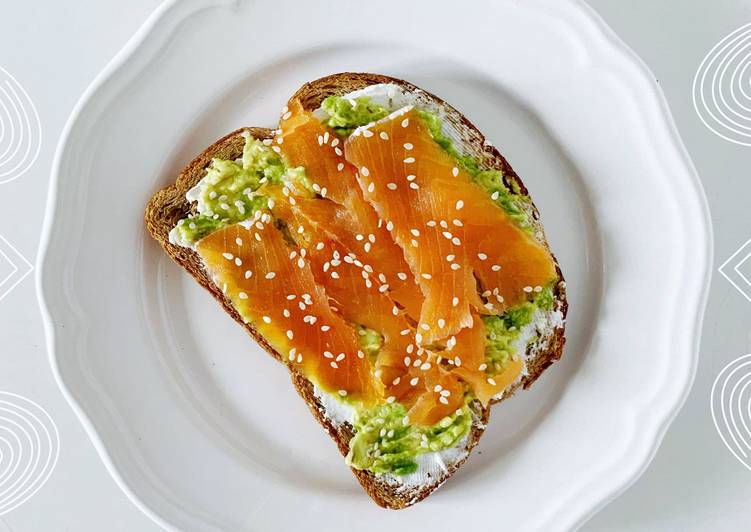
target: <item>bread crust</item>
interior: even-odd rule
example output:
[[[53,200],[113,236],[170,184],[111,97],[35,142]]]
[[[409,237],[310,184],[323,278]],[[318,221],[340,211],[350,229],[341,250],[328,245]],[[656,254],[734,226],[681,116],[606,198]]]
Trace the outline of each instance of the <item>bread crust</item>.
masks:
[[[211,280],[204,269],[200,256],[195,251],[169,243],[169,233],[179,220],[190,214],[192,208],[186,197],[187,191],[200,181],[213,158],[235,159],[241,156],[245,140],[241,132],[248,131],[252,137],[261,140],[273,137],[273,129],[248,127],[239,129],[214,142],[184,168],[173,183],[154,194],[146,206],[144,219],[148,231],[174,261],[180,265],[221,304],[225,311],[240,325],[271,355],[287,367],[296,390],[309,407],[314,416],[336,443],[343,456],[347,454],[353,433],[350,424],[334,425],[325,414],[325,410],[315,394],[312,383],[292,366],[287,364],[251,323],[244,322],[229,300]],[[336,74],[306,83],[292,97],[300,100],[305,108],[311,110],[317,109],[324,98],[331,95],[341,95],[376,83],[393,83],[409,91],[418,91],[446,110],[455,127],[460,127],[473,155],[479,157],[487,167],[501,169],[508,186],[513,181],[523,193],[528,193],[520,178],[496,148],[488,145],[479,130],[460,113],[437,97],[405,81],[377,74],[349,73]],[[489,419],[490,407],[483,407],[476,401],[471,404],[474,421],[466,446],[466,453],[462,459],[450,465],[446,471],[429,483],[416,487],[401,489],[368,471],[351,468],[358,481],[375,502],[384,508],[401,509],[421,501],[448,479],[462,465],[478,442]],[[527,361],[528,373],[493,403],[507,399],[520,387],[527,388],[540,377],[544,370],[561,357],[565,340],[563,326],[553,330],[543,349]],[[568,308],[563,277],[556,261],[556,267],[560,280],[554,291],[556,308],[565,318]],[[537,208],[530,202],[530,213],[535,230],[547,247]]]

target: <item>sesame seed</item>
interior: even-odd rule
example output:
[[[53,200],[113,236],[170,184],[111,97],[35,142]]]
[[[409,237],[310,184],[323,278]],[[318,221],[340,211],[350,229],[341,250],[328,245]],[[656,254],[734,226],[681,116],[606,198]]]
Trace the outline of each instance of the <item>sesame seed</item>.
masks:
[[[452,170],[452,175],[457,178],[459,171],[458,167],[453,167]]]
[[[392,382],[392,385],[395,386],[399,384],[400,382],[400,377],[396,377]]]
[[[432,365],[428,362],[424,362],[420,367],[420,370],[425,371],[429,370],[431,366]]]
[[[388,221],[386,225],[386,229],[389,231],[391,231],[393,228],[394,227],[392,222],[390,221]]]
[[[413,157],[408,157],[404,159],[403,162],[409,164],[409,163],[413,163],[415,162],[415,158]]]
[[[436,393],[440,392],[443,389],[441,385],[440,384],[436,384],[433,390]]]
[[[496,200],[499,198],[499,191],[496,191],[491,194],[491,199],[495,201]]]
[[[414,344],[409,344],[406,349],[406,351],[409,355],[410,354],[414,351]]]
[[[282,116],[282,119],[285,120],[286,120],[291,117],[291,112],[287,111],[286,110]]]
[[[291,315],[289,310],[285,308],[284,310],[283,308],[283,316],[287,318],[291,317],[289,316]]]
[[[400,331],[400,335],[405,336],[409,334],[410,334],[410,329],[404,329]]]
[[[425,279],[432,279],[432,275],[428,273],[422,273],[421,276]]]
[[[344,168],[344,163],[341,163],[341,162],[337,164],[337,171],[342,171]]]
[[[365,355],[363,351],[362,350],[358,350],[357,353],[358,358],[363,359]]]
[[[238,257],[236,257],[234,261],[234,262],[237,266],[241,266],[242,264],[242,260]]]
[[[333,353],[332,353],[329,351],[324,351],[323,354],[324,357],[329,359],[333,359]]]
[[[409,118],[405,118],[403,121],[402,119],[401,126],[404,128],[408,127],[409,123]]]
[[[290,300],[294,300],[297,296],[293,294],[290,294],[286,296],[286,299],[292,301]]]
[[[463,225],[462,221],[458,219],[453,219],[455,220],[452,220],[453,225],[454,225],[458,227],[462,227]]]
[[[439,328],[443,329],[445,326],[445,319],[441,318],[437,321]]]
[[[339,147],[336,147],[334,150],[336,155],[338,156],[342,156],[343,152],[342,151]]]
[[[487,259],[487,255],[484,253],[478,253],[477,255],[479,259],[484,261],[485,260]]]
[[[409,231],[416,237],[420,236],[420,231],[417,229],[413,228]]]
[[[538,286],[540,285],[534,287],[534,291],[538,293],[542,291],[542,286]]]
[[[422,342],[423,336],[422,338],[422,334],[416,332],[415,339],[418,344]]]
[[[280,150],[279,146],[272,146],[272,150],[276,153],[281,153],[281,148]]]
[[[363,166],[364,167],[361,167],[360,171],[362,175],[367,177],[369,175],[369,171],[367,167]]]
[[[412,174],[406,176],[407,181],[411,182],[415,180],[416,178],[416,176]]]
[[[397,275],[398,278],[403,281],[407,279],[408,278],[407,274],[402,272],[398,272]]]
[[[426,330],[426,331],[430,329],[430,327],[427,323],[423,323],[419,326],[424,330]]]
[[[410,143],[404,143],[403,145],[406,150],[411,150],[413,149],[413,145]]]
[[[268,324],[271,323],[272,320],[271,319],[269,316],[263,316],[262,318],[264,322]]]
[[[245,277],[245,279],[249,279],[252,275],[252,271],[251,270],[247,270],[244,275]]]
[[[323,137],[322,135],[318,135],[317,138],[318,145],[321,146],[323,143]]]
[[[335,361],[331,361],[330,364],[331,367],[335,369],[338,369],[338,365]]]
[[[417,183],[413,182],[412,181],[409,185],[410,188],[414,190],[418,190],[419,189],[419,185]]]
[[[460,246],[461,244],[461,240],[457,237],[453,237],[451,240],[452,244],[456,246]]]
[[[340,277],[340,276],[337,271],[332,271],[331,276],[334,279],[339,279]]]
[[[449,397],[451,394],[452,393],[448,390],[442,390],[440,393],[441,396],[445,397]]]
[[[397,306],[393,306],[392,309],[392,313],[394,316],[398,315],[399,310]]]
[[[324,197],[327,195],[327,189],[326,187],[322,187],[320,193],[321,196]]]
[[[343,397],[345,397],[347,395],[347,391],[343,389],[339,390],[338,391],[339,395]]]
[[[404,416],[402,419],[402,424],[405,426],[409,425],[409,418],[408,416]]]
[[[493,386],[495,386],[497,385],[496,381],[492,378],[488,377],[490,378],[487,378],[487,382]]]
[[[336,147],[339,143],[339,139],[337,138],[336,138],[330,143],[331,147]]]
[[[448,350],[452,350],[455,346],[457,342],[456,338],[455,336],[451,336],[447,342],[447,348]]]
[[[266,279],[273,279],[276,275],[276,273],[272,271],[273,272],[268,272],[265,276]]]
[[[451,232],[445,231],[443,231],[442,234],[445,238],[451,240],[453,236]]]
[[[368,138],[373,136],[373,132],[368,129],[364,129],[362,133],[364,137]]]
[[[235,239],[235,241],[238,246],[242,246],[243,244],[243,243],[242,239],[238,237],[238,238]]]
[[[455,307],[457,306],[459,302],[459,298],[455,296],[452,299],[452,306]]]
[[[485,371],[487,369],[488,365],[486,363],[482,363],[478,368],[479,371]]]
[[[396,190],[397,188],[397,187],[396,183],[390,182],[385,186],[390,190]]]
[[[231,260],[235,257],[230,253],[228,253],[226,252],[222,254],[224,258],[226,258],[227,260]]]
[[[340,353],[336,358],[337,363],[338,362],[342,361],[345,357],[345,355],[344,353]]]
[[[443,404],[448,405],[449,403],[446,397],[442,396],[439,397],[439,402],[441,402]]]
[[[446,256],[446,261],[451,262],[455,259],[455,255],[454,254],[450,254]]]
[[[456,210],[460,210],[463,208],[464,204],[463,200],[458,200],[455,205]]]
[[[386,132],[382,131],[379,133],[379,137],[384,140],[388,140],[389,138],[388,134]]]
[[[374,191],[375,187],[375,186],[374,182],[372,182],[368,185],[367,190],[367,191],[371,193]]]
[[[384,284],[379,287],[379,291],[380,293],[384,293],[389,289],[389,285],[388,284]]]
[[[530,286],[525,286],[523,289],[524,292],[531,293],[533,290],[534,289]]]
[[[258,241],[260,242],[261,240],[260,234],[258,233],[254,233],[254,238]]]
[[[461,360],[457,355],[454,360],[454,364],[458,367],[462,366],[461,365]]]
[[[418,241],[414,239],[411,239],[411,245],[414,247],[418,247],[419,245]]]

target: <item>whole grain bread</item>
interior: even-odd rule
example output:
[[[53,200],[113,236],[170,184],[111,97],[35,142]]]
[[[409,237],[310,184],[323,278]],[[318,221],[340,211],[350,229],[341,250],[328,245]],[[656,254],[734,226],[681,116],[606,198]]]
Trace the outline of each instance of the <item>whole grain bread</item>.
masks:
[[[241,156],[245,140],[241,134],[247,130],[254,139],[272,138],[272,129],[249,127],[239,129],[220,139],[207,148],[184,168],[174,183],[159,191],[148,202],[145,213],[145,221],[148,231],[174,261],[183,267],[223,306],[224,310],[258,342],[268,353],[286,366],[298,393],[305,400],[314,416],[336,443],[343,456],[347,454],[353,431],[350,423],[334,423],[327,415],[326,409],[314,392],[313,384],[303,375],[287,364],[251,323],[246,324],[219,288],[211,280],[204,268],[199,255],[194,250],[169,243],[169,233],[179,220],[187,216],[194,208],[186,199],[186,194],[205,174],[205,170],[213,158],[235,159]],[[461,150],[478,158],[488,168],[501,169],[507,185],[514,183],[523,194],[527,193],[523,183],[506,160],[463,115],[437,97],[405,81],[376,74],[342,73],[325,77],[305,84],[293,95],[309,110],[317,109],[324,98],[331,95],[343,95],[370,85],[381,83],[393,83],[418,96],[418,103],[439,113],[450,128]],[[367,493],[382,507],[393,509],[405,508],[425,498],[451,476],[464,463],[473,447],[477,444],[489,419],[490,407],[485,408],[476,401],[470,405],[473,413],[473,423],[470,433],[463,443],[464,451],[442,471],[423,484],[404,487],[390,479],[377,476],[370,472],[352,468],[353,473]],[[513,395],[519,387],[527,388],[540,377],[544,370],[561,356],[564,342],[564,325],[538,331],[538,338],[529,344],[527,355],[527,374],[494,402],[499,402]],[[554,289],[555,310],[564,319],[567,311],[566,293],[562,275],[556,261],[560,281]],[[547,246],[537,208],[530,201],[528,213],[538,239]]]

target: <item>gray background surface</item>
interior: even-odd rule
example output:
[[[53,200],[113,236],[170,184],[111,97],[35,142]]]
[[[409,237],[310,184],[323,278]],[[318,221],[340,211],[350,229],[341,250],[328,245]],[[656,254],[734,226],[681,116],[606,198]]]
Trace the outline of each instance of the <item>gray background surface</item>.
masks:
[[[623,40],[637,52],[653,71],[668,99],[679,130],[702,178],[712,213],[715,236],[715,263],[697,375],[693,390],[648,470],[630,489],[587,524],[583,530],[687,530],[748,530],[751,522],[751,473],[726,450],[713,426],[709,405],[711,383],[725,364],[751,351],[750,303],[717,272],[717,267],[751,237],[751,209],[747,206],[751,188],[751,148],[730,143],[713,134],[700,122],[691,102],[692,79],[702,59],[715,43],[743,24],[751,22],[751,0],[589,0],[591,4]],[[53,153],[62,127],[82,91],[153,10],[159,0],[132,0],[125,2],[89,0],[73,2],[5,2],[0,9],[0,65],[15,76],[29,94],[40,114],[43,136],[40,156],[29,172],[13,182],[0,185],[0,234],[33,263],[36,256]],[[61,448],[60,461],[46,485],[23,505],[0,518],[0,531],[146,531],[159,530],[122,493],[106,471],[79,422],[60,393],[50,371],[33,279],[30,275],[0,302],[0,390],[18,393],[38,402],[51,414],[60,432]]]

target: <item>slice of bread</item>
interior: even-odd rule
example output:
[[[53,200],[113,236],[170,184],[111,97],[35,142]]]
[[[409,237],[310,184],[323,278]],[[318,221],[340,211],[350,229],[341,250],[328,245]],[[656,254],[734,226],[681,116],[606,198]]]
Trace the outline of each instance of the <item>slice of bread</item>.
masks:
[[[271,129],[249,127],[237,130],[216,141],[193,160],[179,175],[175,183],[157,192],[146,206],[145,220],[148,230],[173,260],[182,266],[223,305],[224,310],[276,359],[284,363],[282,358],[257,331],[252,324],[245,324],[229,300],[211,280],[204,269],[199,255],[190,249],[169,243],[169,233],[178,221],[191,213],[193,208],[186,199],[186,194],[205,174],[205,170],[213,158],[235,159],[241,156],[244,143],[242,132],[247,131],[256,139],[272,138]],[[463,115],[437,97],[401,80],[374,74],[340,73],[307,83],[292,96],[299,99],[307,110],[316,110],[328,95],[343,95],[374,84],[395,84],[413,97],[415,105],[437,112],[443,119],[449,134],[456,142],[460,150],[477,158],[487,167],[502,170],[507,186],[514,182],[525,195],[526,188],[506,160]],[[415,481],[403,483],[395,477],[375,475],[367,471],[351,469],[363,488],[382,507],[394,509],[405,508],[423,499],[443,483],[460,467],[479,440],[489,419],[490,407],[484,408],[476,401],[470,405],[473,412],[473,423],[470,433],[452,452],[435,457],[433,467]],[[531,328],[525,356],[526,366],[523,377],[494,402],[508,398],[520,387],[528,388],[556,360],[561,357],[564,341],[564,322],[567,310],[565,283],[556,262],[560,281],[554,289],[555,302],[553,311],[542,317]],[[336,443],[343,456],[347,454],[353,433],[352,426],[332,413],[311,382],[288,365],[293,384],[316,418]],[[537,238],[547,246],[538,212],[533,203],[528,202],[529,214]]]

